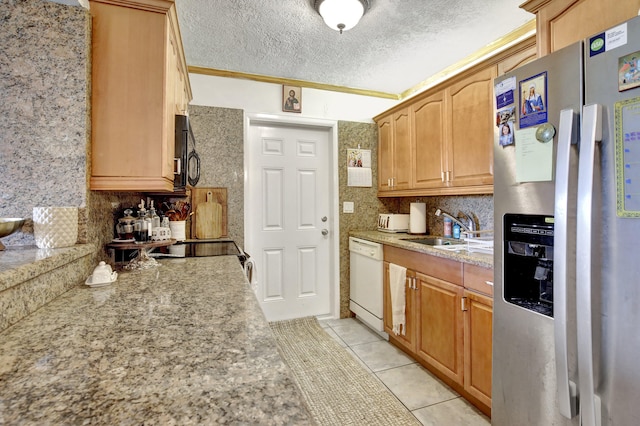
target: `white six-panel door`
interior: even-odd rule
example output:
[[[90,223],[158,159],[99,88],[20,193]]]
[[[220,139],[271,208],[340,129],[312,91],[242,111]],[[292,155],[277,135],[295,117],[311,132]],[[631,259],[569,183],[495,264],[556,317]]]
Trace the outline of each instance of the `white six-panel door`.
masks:
[[[246,228],[251,234],[251,255],[255,262],[258,276],[257,296],[266,317],[270,321],[309,316],[319,316],[331,314],[330,241],[330,220],[329,130],[306,127],[288,127],[275,124],[249,125],[248,167],[249,197]]]

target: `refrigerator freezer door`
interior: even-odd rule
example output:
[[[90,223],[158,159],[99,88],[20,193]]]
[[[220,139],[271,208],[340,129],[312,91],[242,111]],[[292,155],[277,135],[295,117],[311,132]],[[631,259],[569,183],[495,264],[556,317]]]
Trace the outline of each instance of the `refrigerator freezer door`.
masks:
[[[640,217],[617,217],[616,143],[616,134],[622,124],[615,121],[615,103],[640,97],[640,87],[619,91],[619,83],[625,74],[621,70],[621,60],[640,59],[640,18],[635,18],[608,33],[617,37],[616,47],[603,53],[591,56],[589,42],[585,47],[585,105],[602,104],[602,141],[595,147],[594,160],[595,165],[591,228],[592,249],[588,256],[591,277],[592,313],[590,318],[591,328],[593,367],[593,394],[600,397],[602,405],[602,425],[624,425],[637,424],[640,417],[640,408],[637,395],[640,395],[640,364],[637,359],[640,352],[640,334],[637,329],[640,322],[640,286],[638,282],[640,267],[638,260],[638,241],[640,237]],[[636,120],[635,131],[640,131],[640,123]]]
[[[554,215],[555,182],[516,182],[516,168],[515,145],[501,146],[496,126],[494,148],[494,236],[494,305],[493,342],[492,425],[503,426],[524,424],[531,425],[578,425],[579,417],[568,419],[562,415],[559,408],[556,377],[554,320],[504,301],[503,216],[508,213],[545,215],[550,217]],[[496,79],[495,84],[515,76],[517,88],[519,83],[547,71],[547,109],[549,123],[559,130],[560,111],[567,108],[579,112],[582,104],[582,44],[577,43],[517,69],[513,72]],[[567,312],[568,347],[567,360],[570,381],[577,381],[577,364],[575,342],[575,306],[570,305]],[[575,206],[575,188],[577,184],[577,145],[571,145],[569,157],[569,193],[568,205]],[[575,298],[574,275],[571,271],[575,269],[575,251],[569,251],[567,267],[569,274],[568,300]],[[575,227],[575,207],[567,212],[568,227]],[[571,141],[577,141],[578,118],[576,113],[571,133]],[[568,247],[575,247],[575,236],[569,232]],[[518,91],[515,97],[516,114],[520,114]],[[559,131],[553,142],[555,159]],[[518,144],[517,132],[514,143]]]

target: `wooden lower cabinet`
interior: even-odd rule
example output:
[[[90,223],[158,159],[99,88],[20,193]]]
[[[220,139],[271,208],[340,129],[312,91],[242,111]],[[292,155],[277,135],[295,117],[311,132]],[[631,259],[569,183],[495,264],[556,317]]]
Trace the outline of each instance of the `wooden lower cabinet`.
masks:
[[[465,290],[464,297],[464,389],[487,406],[491,407],[492,361],[492,299],[477,293]]]
[[[493,288],[488,284],[492,278],[492,270],[385,245],[384,280],[384,327],[389,336],[389,340],[411,356],[487,415],[491,415],[492,337],[492,298],[487,289]],[[405,283],[405,301],[406,335],[396,335],[392,333],[389,263],[394,263],[408,268]],[[468,283],[474,291],[465,288]],[[478,289],[487,293],[481,294]]]
[[[416,272],[419,313],[417,336],[417,355],[431,365],[456,382],[462,384],[463,380],[463,313],[461,309],[461,302],[463,291],[463,287]]]

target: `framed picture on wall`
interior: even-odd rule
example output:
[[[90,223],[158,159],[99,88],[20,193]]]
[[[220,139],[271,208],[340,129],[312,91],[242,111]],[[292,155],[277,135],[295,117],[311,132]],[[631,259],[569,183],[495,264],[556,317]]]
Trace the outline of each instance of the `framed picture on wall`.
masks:
[[[287,85],[283,85],[283,96],[282,100],[283,104],[283,111],[286,112],[301,113],[302,107],[301,87]]]

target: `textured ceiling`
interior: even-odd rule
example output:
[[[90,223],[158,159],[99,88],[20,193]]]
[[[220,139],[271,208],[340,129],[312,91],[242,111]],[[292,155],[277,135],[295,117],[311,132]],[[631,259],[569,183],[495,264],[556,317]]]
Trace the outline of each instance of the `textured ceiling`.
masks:
[[[312,6],[313,0],[176,0],[180,27],[188,65],[288,79],[304,80],[317,83],[396,94],[411,88],[430,77],[532,20],[534,16],[518,7],[524,0],[372,0],[372,5],[356,27],[341,34],[328,28]]]

